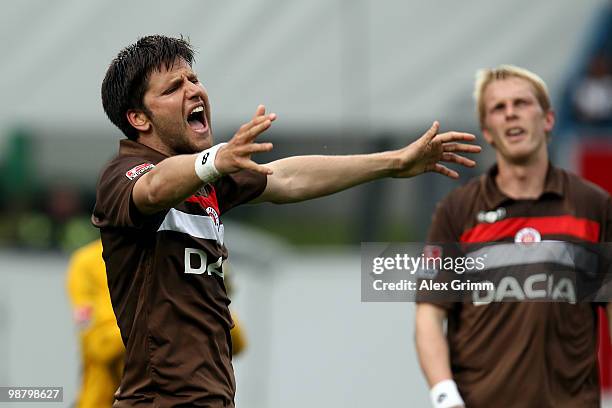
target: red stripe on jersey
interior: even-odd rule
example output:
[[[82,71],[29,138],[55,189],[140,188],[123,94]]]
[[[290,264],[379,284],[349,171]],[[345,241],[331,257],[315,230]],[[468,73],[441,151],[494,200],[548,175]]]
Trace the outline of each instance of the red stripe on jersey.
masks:
[[[564,235],[592,242],[598,242],[599,238],[600,226],[597,222],[583,218],[579,218],[569,215],[562,216],[534,217],[521,217],[511,218],[490,224],[481,223],[463,233],[460,238],[460,242],[472,243],[481,242],[490,242],[512,237],[522,228],[530,227],[536,229],[542,236],[547,235]]]
[[[193,195],[187,198],[185,201],[194,203],[198,203],[204,209],[211,207],[220,215],[218,203],[216,195],[216,190],[215,192],[214,187],[211,192],[208,196],[199,196]]]

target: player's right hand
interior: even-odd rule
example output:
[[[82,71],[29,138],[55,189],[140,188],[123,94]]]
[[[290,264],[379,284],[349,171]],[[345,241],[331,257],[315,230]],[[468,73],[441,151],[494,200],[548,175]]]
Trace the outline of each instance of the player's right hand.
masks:
[[[468,167],[474,167],[476,164],[474,160],[464,157],[462,153],[479,153],[481,150],[481,146],[458,142],[466,141],[471,142],[477,138],[472,134],[460,132],[449,132],[438,134],[440,124],[436,120],[428,131],[423,134],[419,139],[405,147],[395,152],[399,165],[392,177],[412,177],[425,172],[436,172],[455,179],[459,178],[457,171],[450,169],[441,163],[448,162],[454,163]]]
[[[229,174],[244,169],[252,170],[267,175],[272,174],[272,170],[265,166],[257,164],[251,159],[251,155],[257,153],[270,151],[273,147],[272,143],[256,143],[255,140],[257,136],[266,131],[277,117],[275,113],[266,114],[264,105],[259,105],[256,110],[254,117],[247,123],[241,126],[238,131],[228,143],[218,150],[215,160],[215,168],[222,174]]]

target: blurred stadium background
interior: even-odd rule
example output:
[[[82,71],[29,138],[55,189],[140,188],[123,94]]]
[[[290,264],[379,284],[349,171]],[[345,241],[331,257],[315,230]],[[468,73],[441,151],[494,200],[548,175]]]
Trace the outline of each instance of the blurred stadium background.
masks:
[[[274,152],[258,157],[261,162],[295,154],[333,154],[370,152],[402,146],[419,136],[436,118],[444,128],[479,133],[470,92],[476,69],[510,62],[538,72],[549,84],[559,118],[551,147],[555,163],[583,174],[612,191],[612,4],[607,0],[423,1],[313,0],[299,3],[277,0],[215,2],[207,0],[133,1],[20,0],[4,2],[0,16],[0,95],[0,385],[64,386],[66,406],[77,391],[79,368],[77,342],[64,287],[68,253],[98,235],[89,222],[98,170],[114,154],[120,134],[105,117],[100,100],[100,85],[106,68],[119,49],[148,34],[186,35],[198,50],[195,66],[211,97],[216,141],[226,141],[262,102],[280,117],[265,138],[275,143]],[[426,386],[419,370],[413,344],[413,305],[360,303],[359,243],[363,241],[422,241],[435,203],[457,184],[429,174],[414,180],[378,181],[331,197],[285,206],[262,205],[239,208],[224,217],[236,288],[233,306],[243,320],[250,347],[236,362],[239,407],[329,407],[428,406]],[[485,170],[494,160],[487,148],[477,170],[463,172],[463,181]]]

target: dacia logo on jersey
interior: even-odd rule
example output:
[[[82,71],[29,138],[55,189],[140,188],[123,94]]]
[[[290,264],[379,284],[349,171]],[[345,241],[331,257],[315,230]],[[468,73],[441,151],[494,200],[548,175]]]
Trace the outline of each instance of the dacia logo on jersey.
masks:
[[[526,227],[521,229],[516,233],[515,238],[515,243],[522,243],[526,244],[530,243],[541,242],[541,237],[540,232],[535,229],[530,227]]]
[[[498,283],[494,284],[494,289],[490,290],[472,291],[472,301],[475,306],[484,305],[494,302],[513,301],[546,300],[557,302],[567,302],[571,304],[576,304],[576,288],[572,280],[567,277],[556,278],[554,274],[539,273],[530,275],[521,282],[516,277],[510,276],[503,277]]]
[[[184,273],[189,274],[198,274],[196,275],[206,274],[210,277],[213,273],[222,278],[224,278],[224,261],[221,256],[214,263],[207,264],[208,257],[206,252],[200,249],[192,248],[185,248],[184,264],[185,268]]]
[[[213,207],[207,207],[205,210],[207,214],[211,217],[218,232],[220,229],[220,220],[218,215],[216,211]]]
[[[483,223],[494,223],[501,220],[505,218],[507,213],[505,208],[501,207],[493,211],[479,211],[477,214],[477,221]]]

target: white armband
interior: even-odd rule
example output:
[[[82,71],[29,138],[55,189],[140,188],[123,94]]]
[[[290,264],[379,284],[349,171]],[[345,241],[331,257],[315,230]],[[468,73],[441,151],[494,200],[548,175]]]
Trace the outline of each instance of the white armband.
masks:
[[[214,164],[217,153],[220,147],[221,147],[228,143],[221,143],[216,145],[215,145],[210,148],[203,151],[198,154],[195,161],[195,172],[198,177],[205,182],[211,182],[215,180],[221,176],[221,174],[217,169]]]
[[[439,382],[432,387],[430,391],[430,396],[433,408],[449,408],[459,406],[464,406],[465,404],[459,392],[455,382],[450,379]]]

